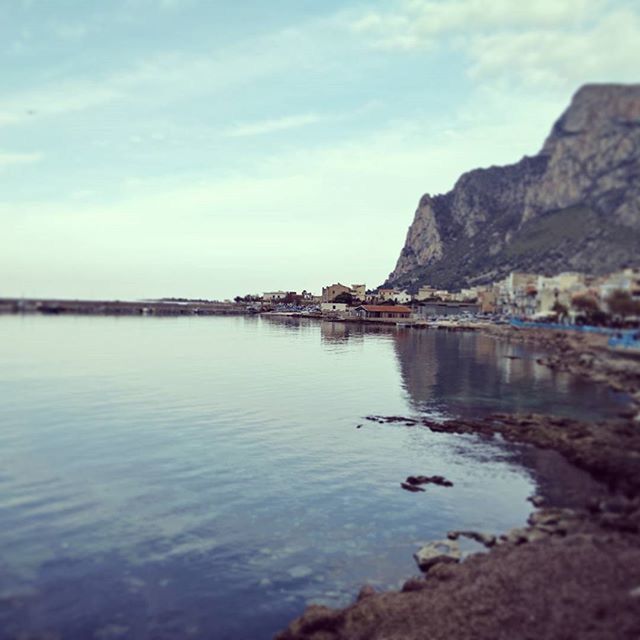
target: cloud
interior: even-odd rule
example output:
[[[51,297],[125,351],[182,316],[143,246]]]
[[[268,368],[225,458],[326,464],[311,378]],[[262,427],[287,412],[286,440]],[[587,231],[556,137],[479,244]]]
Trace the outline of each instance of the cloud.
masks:
[[[53,33],[62,40],[79,40],[85,37],[89,32],[88,26],[78,23],[57,23],[52,28]]]
[[[43,157],[41,153],[6,153],[0,152],[0,170],[12,166],[38,163]]]
[[[463,33],[467,35],[500,30],[564,27],[587,20],[603,7],[604,0],[565,0],[561,3],[554,0],[530,0],[525,3],[515,3],[511,0],[493,0],[489,3],[483,0],[448,0],[442,1],[407,0],[397,3],[395,10],[384,12],[368,12],[352,21],[351,27],[354,32],[371,36],[375,43],[386,48],[412,49],[430,45],[434,39]]]
[[[634,4],[612,0],[531,0],[525,3],[515,3],[511,0],[454,0],[439,2],[431,0],[407,0],[397,3],[394,11],[382,12],[367,12],[350,20],[351,31],[368,39],[373,46],[390,50],[405,51],[450,47],[464,55],[469,76],[474,79],[501,79],[532,86],[550,85],[564,88],[588,81],[638,81],[636,60],[640,58],[640,13]]]
[[[327,118],[311,113],[290,116],[274,119],[239,124],[227,130],[224,135],[228,137],[241,137],[261,135],[302,127],[317,123]]]
[[[588,28],[577,30],[535,30],[505,34],[481,35],[470,43],[470,75],[477,79],[498,78],[509,78],[515,81],[524,81],[529,85],[546,86],[574,87],[583,82],[604,81],[635,82],[639,77],[637,61],[640,57],[640,15],[624,9],[606,16],[600,21]]]
[[[131,108],[139,104],[156,106],[184,100],[195,95],[211,95],[233,86],[244,85],[275,73],[284,73],[290,69],[315,63],[311,61],[302,62],[290,53],[293,48],[301,52],[304,45],[304,37],[293,29],[285,32],[277,32],[249,41],[242,41],[221,49],[198,54],[169,52],[143,58],[122,69],[97,77],[77,77],[55,81],[35,89],[0,95],[0,126],[22,124],[30,120],[69,114],[122,103]],[[309,57],[320,56],[319,52],[311,52]]]
[[[103,296],[165,295],[155,288],[182,273],[184,278],[170,293],[190,295],[234,296],[237,292],[287,286],[318,290],[325,280],[342,279],[346,274],[374,285],[382,282],[394,265],[418,199],[426,191],[433,193],[449,190],[462,171],[485,165],[510,162],[539,148],[559,108],[557,104],[483,95],[474,104],[471,117],[463,106],[438,118],[391,121],[371,132],[356,132],[332,144],[295,148],[287,146],[265,158],[248,160],[240,171],[223,175],[215,171],[168,177],[145,177],[125,185],[109,184],[107,203],[103,193],[74,193],[66,202],[47,199],[40,203],[0,202],[0,218],[16,221],[4,237],[8,248],[0,259],[0,268],[24,264],[42,284],[32,290],[52,294],[87,295],[92,291],[77,291],[73,273],[105,273],[111,281]],[[68,270],[51,283],[47,265],[56,262]],[[105,190],[104,185],[87,184],[81,188]],[[64,260],[56,253],[65,246]]]

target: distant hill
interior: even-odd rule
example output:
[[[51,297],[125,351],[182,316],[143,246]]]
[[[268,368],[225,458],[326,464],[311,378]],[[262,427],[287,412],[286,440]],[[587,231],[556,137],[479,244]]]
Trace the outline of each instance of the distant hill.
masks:
[[[424,283],[454,289],[500,279],[513,270],[524,270],[551,274],[566,270],[578,270],[596,274],[612,271],[627,265],[640,266],[640,85],[586,85],[576,93],[569,107],[555,124],[540,153],[508,166],[474,170],[461,176],[451,191],[443,195],[422,197],[395,268],[384,284],[414,290]]]

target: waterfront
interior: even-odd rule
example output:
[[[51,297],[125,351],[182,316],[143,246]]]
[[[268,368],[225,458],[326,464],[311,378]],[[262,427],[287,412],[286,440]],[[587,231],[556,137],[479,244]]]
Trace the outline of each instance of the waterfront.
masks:
[[[312,601],[338,605],[351,601],[363,581],[391,588],[416,571],[411,555],[419,544],[458,527],[498,532],[522,523],[531,509],[525,497],[540,490],[558,503],[580,503],[598,487],[554,455],[519,446],[362,421],[370,413],[440,417],[535,409],[587,419],[617,413],[621,400],[609,391],[538,364],[532,348],[476,334],[402,330],[300,320],[240,317],[159,319],[10,316],[0,318],[5,338],[0,349],[0,402],[4,420],[0,434],[0,512],[2,516],[1,637],[13,638],[23,631],[58,634],[65,638],[167,637],[268,638]],[[435,488],[419,496],[403,492],[398,485],[410,473],[440,473],[454,482],[453,488]]]

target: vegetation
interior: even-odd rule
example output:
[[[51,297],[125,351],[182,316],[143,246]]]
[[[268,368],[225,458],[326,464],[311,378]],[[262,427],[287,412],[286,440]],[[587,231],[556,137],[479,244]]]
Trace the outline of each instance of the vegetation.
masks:
[[[612,315],[624,319],[630,316],[640,316],[640,300],[634,300],[629,293],[621,290],[616,290],[608,297],[607,302],[608,308]]]
[[[561,322],[567,318],[569,314],[569,310],[566,305],[563,304],[556,300],[551,310],[556,314],[556,319]]]
[[[575,318],[578,324],[600,325],[607,324],[609,318],[607,314],[601,310],[597,300],[589,295],[581,295],[575,297],[572,301],[572,307],[581,314]]]
[[[345,303],[349,305],[353,304],[354,298],[354,297],[351,293],[347,292],[343,292],[338,295],[334,298],[334,302],[337,303]]]

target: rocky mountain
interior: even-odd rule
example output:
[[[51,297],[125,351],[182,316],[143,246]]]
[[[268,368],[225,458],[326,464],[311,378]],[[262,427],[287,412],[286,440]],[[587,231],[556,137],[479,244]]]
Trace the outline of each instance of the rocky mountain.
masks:
[[[473,170],[461,176],[451,191],[443,195],[424,195],[420,201],[395,268],[385,284],[415,291],[422,283],[454,289],[500,279],[514,269],[552,274],[567,270],[578,270],[595,274],[609,272],[628,265],[640,265],[640,85],[585,85],[576,93],[569,107],[555,124],[541,151],[512,165]]]

